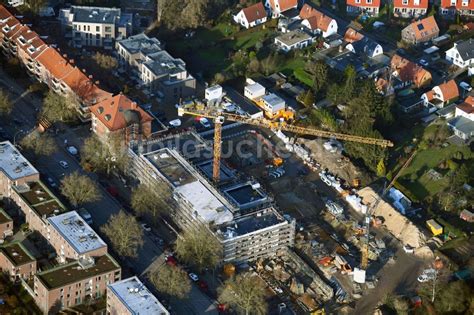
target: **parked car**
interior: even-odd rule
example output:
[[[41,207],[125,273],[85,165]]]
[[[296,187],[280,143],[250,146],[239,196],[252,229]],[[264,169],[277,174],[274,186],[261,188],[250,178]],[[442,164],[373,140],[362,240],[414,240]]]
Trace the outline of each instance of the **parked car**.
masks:
[[[86,208],[82,208],[78,210],[78,214],[83,218],[86,223],[90,225],[91,224],[93,223],[92,217],[88,210],[84,209]]]
[[[57,183],[50,177],[49,178],[48,176],[47,181],[50,186],[50,187],[55,188],[57,187]]]
[[[173,127],[180,127],[181,125],[181,120],[179,119],[173,119],[175,120],[171,120],[169,123],[170,126]]]
[[[65,169],[67,169],[69,166],[67,162],[63,160],[59,161],[60,166]]]
[[[211,126],[211,125],[208,119],[204,117],[203,117],[199,119],[199,123],[205,128],[210,128]]]
[[[425,59],[420,59],[419,62],[421,65],[426,67],[429,66],[428,60],[427,62]]]
[[[190,273],[188,274],[190,279],[195,282],[198,282],[199,281],[199,277],[194,273]]]
[[[76,156],[78,153],[78,149],[76,147],[72,146],[68,146],[67,149],[67,150],[71,155]]]
[[[465,90],[469,92],[473,90],[472,89],[471,85],[467,84],[469,83],[464,82],[460,82],[459,86]]]
[[[147,232],[151,232],[151,228],[148,224],[144,223],[142,224],[141,225],[142,229]]]

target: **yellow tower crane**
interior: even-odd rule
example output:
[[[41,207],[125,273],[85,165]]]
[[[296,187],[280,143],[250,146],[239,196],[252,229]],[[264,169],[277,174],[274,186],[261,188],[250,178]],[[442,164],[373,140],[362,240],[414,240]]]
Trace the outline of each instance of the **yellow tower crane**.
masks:
[[[364,137],[315,129],[315,128],[302,127],[290,124],[284,121],[274,121],[264,118],[254,118],[223,112],[220,108],[215,108],[199,106],[192,106],[188,105],[178,107],[178,116],[188,115],[208,118],[213,120],[215,124],[214,131],[214,149],[213,172],[213,181],[219,181],[220,171],[221,143],[221,139],[222,125],[226,120],[271,129],[277,129],[290,132],[301,135],[309,135],[324,138],[333,138],[338,140],[349,141],[366,144],[377,145],[383,147],[392,147],[393,143],[389,140]]]

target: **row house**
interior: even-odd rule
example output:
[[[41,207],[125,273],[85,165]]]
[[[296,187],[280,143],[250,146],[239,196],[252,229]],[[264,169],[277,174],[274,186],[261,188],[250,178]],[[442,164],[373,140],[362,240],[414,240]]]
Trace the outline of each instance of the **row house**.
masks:
[[[380,10],[381,2],[380,0],[347,0],[346,5],[347,3],[346,10],[349,15],[355,15],[364,14],[370,16],[378,16]]]
[[[394,55],[391,60],[391,67],[392,75],[396,81],[394,85],[395,89],[403,88],[409,86],[413,86],[417,88],[426,87],[431,83],[432,79],[431,73],[419,65],[402,57],[398,55]]]
[[[298,6],[298,0],[266,0],[265,5],[271,12],[272,17],[275,18],[282,16],[296,10]]]
[[[321,34],[325,38],[337,33],[338,25],[336,20],[328,16],[316,9],[307,4],[305,4],[300,11],[299,16],[302,21],[302,25],[304,26],[314,34]]]
[[[440,15],[447,18],[452,19],[458,14],[461,16],[471,17],[474,16],[474,0],[441,0],[441,4],[439,10]]]
[[[394,8],[393,9],[394,16],[398,17],[407,18],[417,18],[426,14],[428,9],[428,0],[394,0],[393,3]]]

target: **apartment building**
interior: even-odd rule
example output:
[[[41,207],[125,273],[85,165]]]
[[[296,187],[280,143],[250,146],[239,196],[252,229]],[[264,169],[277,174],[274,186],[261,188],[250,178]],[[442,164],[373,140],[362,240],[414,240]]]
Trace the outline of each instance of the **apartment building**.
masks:
[[[4,240],[6,236],[11,236],[13,233],[13,228],[14,224],[12,219],[1,207],[0,209],[0,240]]]
[[[259,185],[254,185],[245,183],[230,187],[217,187],[209,181],[211,164],[206,161],[195,164],[190,163],[186,154],[186,148],[204,148],[204,141],[200,142],[199,137],[195,137],[191,134],[178,136],[183,140],[179,143],[168,138],[162,142],[131,152],[132,158],[132,174],[144,184],[151,185],[163,182],[170,186],[173,192],[173,199],[177,206],[175,212],[171,214],[175,223],[183,229],[188,229],[200,223],[208,226],[213,234],[219,241],[223,248],[224,256],[222,262],[230,262],[239,263],[273,255],[279,250],[293,245],[294,241],[295,221],[291,218],[282,216],[272,207],[267,205],[269,201],[258,189]],[[221,167],[221,178],[234,178],[231,173]],[[197,156],[196,151],[192,151],[188,156]],[[255,203],[255,199],[262,199],[261,203]],[[172,147],[162,147],[171,142]]]
[[[0,267],[1,271],[6,273],[10,276],[12,280],[24,279],[26,280],[31,279],[36,272],[37,268],[37,264],[36,260],[23,244],[20,242],[16,241],[0,247]]]
[[[13,191],[12,187],[26,184],[28,182],[39,180],[39,173],[35,167],[14,147],[12,143],[8,141],[0,142],[0,197],[11,198]]]
[[[63,308],[69,307],[98,299],[102,297],[106,293],[108,285],[121,280],[121,269],[117,262],[109,255],[106,254],[99,257],[82,259],[37,273],[34,277],[34,281],[32,290],[36,302],[40,309],[45,313],[56,313]]]
[[[181,59],[172,57],[167,51],[161,49],[161,45],[159,41],[148,38],[144,33],[118,42],[116,46],[119,54],[119,59],[121,64],[128,68],[134,69],[138,75],[143,85],[149,88],[150,92],[155,93],[166,103],[175,103],[182,99],[194,95],[196,87],[196,79],[187,71],[185,62]]]
[[[428,7],[428,0],[394,0],[393,5],[393,11],[394,15],[399,17],[406,18],[417,18],[426,14]]]
[[[92,130],[100,139],[105,140],[114,135],[125,136],[127,140],[135,140],[139,134],[144,137],[149,137],[152,131],[152,125],[153,117],[126,96],[121,93],[113,97],[107,99],[91,107],[92,121]]]
[[[72,6],[68,8],[60,10],[59,18],[64,31],[70,36],[72,47],[80,48],[85,47],[100,47],[106,49],[113,49],[116,40],[124,39],[131,35],[133,30],[133,15],[124,13],[118,8],[95,7],[77,6]]]
[[[84,220],[76,211],[71,211],[47,218],[48,224],[46,237],[48,241],[55,249],[57,253],[57,259],[60,263],[64,263],[68,260],[76,260],[85,258],[101,256],[107,254],[107,245],[99,236]]]
[[[170,314],[160,302],[136,276],[134,276],[108,285],[107,290],[107,315],[130,315],[143,314],[164,315],[168,315]]]

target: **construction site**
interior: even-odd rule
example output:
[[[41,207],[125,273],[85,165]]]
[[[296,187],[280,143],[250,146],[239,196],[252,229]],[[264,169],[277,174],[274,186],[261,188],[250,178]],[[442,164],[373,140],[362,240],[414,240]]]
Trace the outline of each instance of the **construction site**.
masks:
[[[250,81],[244,93],[253,107],[251,115],[238,113],[240,109],[220,89],[212,86],[206,96],[214,98],[200,102],[187,102],[178,108],[178,114],[190,122],[203,117],[213,121],[213,128],[197,132],[192,129],[155,139],[145,144],[136,142],[133,146],[134,174],[143,183],[165,182],[171,187],[177,206],[174,221],[182,230],[200,221],[208,225],[224,247],[223,264],[237,266],[247,263],[266,282],[273,293],[290,309],[297,313],[318,313],[335,310],[358,314],[374,309],[384,293],[394,289],[404,281],[416,282],[417,271],[434,256],[426,244],[425,230],[420,230],[392,204],[386,195],[392,187],[395,178],[385,188],[365,186],[374,180],[362,172],[343,154],[344,140],[386,147],[393,145],[388,141],[334,133],[298,126],[292,123],[294,111],[277,97],[267,93],[256,82]],[[253,239],[254,249],[249,248],[248,239]]]

